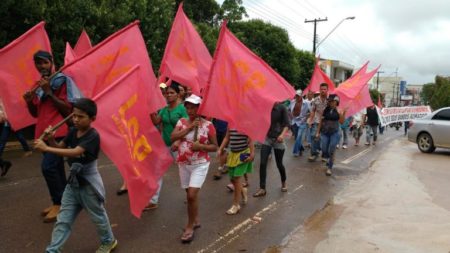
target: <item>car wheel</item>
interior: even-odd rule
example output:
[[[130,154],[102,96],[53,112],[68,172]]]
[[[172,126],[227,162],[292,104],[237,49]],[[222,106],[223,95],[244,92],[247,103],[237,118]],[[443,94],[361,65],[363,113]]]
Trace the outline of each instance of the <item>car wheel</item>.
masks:
[[[431,153],[436,149],[434,145],[432,137],[427,133],[422,133],[418,136],[417,141],[418,147],[421,152],[427,153]]]

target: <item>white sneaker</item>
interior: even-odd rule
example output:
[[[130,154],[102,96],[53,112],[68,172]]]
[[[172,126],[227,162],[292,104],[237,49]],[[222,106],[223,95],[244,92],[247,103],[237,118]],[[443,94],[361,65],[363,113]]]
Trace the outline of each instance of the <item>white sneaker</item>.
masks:
[[[343,145],[342,147],[343,149],[347,149],[347,145]]]
[[[331,169],[327,169],[326,174],[326,176],[331,176],[332,174],[332,173]]]

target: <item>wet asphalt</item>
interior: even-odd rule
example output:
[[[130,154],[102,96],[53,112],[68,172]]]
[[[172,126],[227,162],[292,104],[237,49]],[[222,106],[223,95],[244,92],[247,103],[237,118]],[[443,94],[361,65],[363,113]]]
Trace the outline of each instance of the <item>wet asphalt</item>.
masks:
[[[323,208],[330,199],[352,179],[365,172],[370,165],[391,141],[398,138],[405,138],[402,131],[389,130],[380,136],[377,146],[353,146],[354,140],[350,138],[349,149],[338,149],[333,176],[325,177],[325,165],[320,161],[308,162],[309,149],[300,157],[292,157],[293,139],[288,140],[284,161],[287,172],[287,185],[289,189],[287,193],[280,192],[281,182],[274,158],[269,162],[267,182],[267,196],[260,198],[249,197],[249,201],[237,215],[229,216],[224,213],[231,206],[232,194],[225,187],[230,181],[225,174],[219,182],[212,179],[212,175],[217,167],[217,161],[213,157],[207,179],[200,193],[200,219],[202,227],[196,231],[194,241],[188,245],[180,243],[180,237],[187,218],[187,208],[185,202],[185,193],[180,187],[177,167],[173,164],[165,175],[158,209],[145,212],[139,220],[130,214],[127,195],[118,196],[114,194],[122,182],[119,172],[109,159],[103,155],[99,158],[99,169],[103,179],[107,193],[106,206],[114,233],[119,242],[119,246],[114,252],[235,252],[262,252],[283,243],[296,228],[315,212]],[[0,252],[43,252],[50,239],[53,224],[44,224],[40,215],[40,211],[51,204],[45,182],[40,171],[41,154],[35,153],[30,157],[22,158],[23,153],[19,151],[6,151],[3,157],[13,162],[13,166],[7,176],[0,179]],[[71,235],[64,248],[64,252],[82,253],[95,251],[99,245],[99,240],[94,226],[83,211],[75,222]],[[259,150],[257,150],[253,172],[250,176],[249,196],[258,189],[259,175]]]

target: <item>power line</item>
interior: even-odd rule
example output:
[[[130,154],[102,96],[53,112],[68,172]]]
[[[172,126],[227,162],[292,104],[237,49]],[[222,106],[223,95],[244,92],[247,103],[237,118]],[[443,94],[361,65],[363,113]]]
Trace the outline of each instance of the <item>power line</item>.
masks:
[[[308,35],[300,31],[296,31],[294,27],[293,26],[278,19],[272,18],[273,19],[268,21],[271,23],[273,23],[287,30],[288,34],[291,33],[296,34],[302,37],[312,41],[312,36],[308,36]],[[269,15],[256,9],[252,9],[251,7],[248,9],[257,14],[261,16],[260,19],[264,19],[261,17],[266,17]]]
[[[255,8],[265,13],[265,16],[269,15],[276,19],[281,20],[285,23],[286,23],[307,34],[312,36],[312,33],[308,32],[307,30],[302,28],[303,26],[298,24],[297,22],[293,20],[288,17],[283,13],[281,13],[274,9],[270,8],[270,7],[260,3],[257,3],[253,1],[247,1],[251,3],[252,3],[251,7]]]

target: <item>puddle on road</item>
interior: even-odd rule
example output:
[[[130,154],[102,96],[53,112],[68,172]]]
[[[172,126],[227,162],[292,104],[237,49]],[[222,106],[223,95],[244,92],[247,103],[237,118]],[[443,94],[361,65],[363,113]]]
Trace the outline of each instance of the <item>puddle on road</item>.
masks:
[[[301,233],[297,233],[290,238],[290,240],[300,240],[300,243],[296,245],[302,245],[302,248],[290,248],[289,245],[283,249],[283,252],[309,253],[314,251],[318,243],[328,238],[328,232],[332,226],[336,223],[337,219],[341,216],[345,209],[345,207],[340,205],[336,205],[329,201],[324,208],[313,213],[313,215],[307,219],[299,231]],[[275,252],[282,252],[280,251],[272,251]]]
[[[448,169],[440,169],[436,175],[436,166],[431,166],[435,160],[423,161],[422,165],[415,161],[417,154],[411,151],[411,147],[402,141],[395,141],[377,161],[367,174],[355,181],[350,183],[349,187],[335,197],[334,204],[329,204],[306,221],[302,228],[293,234],[291,238],[292,243],[281,249],[283,253],[331,252],[450,252],[450,212],[442,207],[442,203],[450,198],[433,197],[429,189],[434,189],[441,194],[445,194],[448,187],[448,180],[450,176]],[[433,184],[431,176],[432,171],[436,177],[442,176],[441,182]],[[449,160],[444,156],[438,166],[444,166]],[[441,205],[435,204],[438,198]],[[421,167],[416,169],[409,169],[415,166]],[[420,173],[413,172],[422,169]]]

